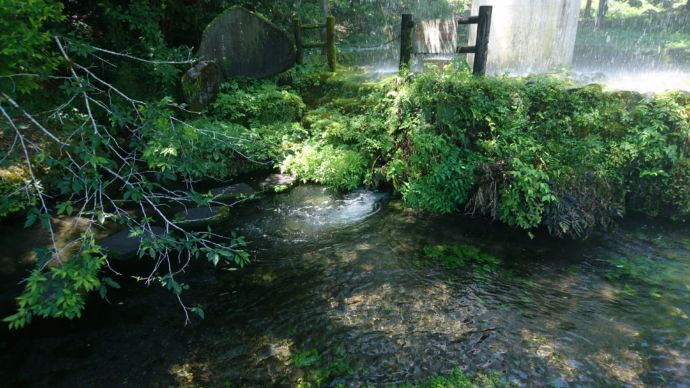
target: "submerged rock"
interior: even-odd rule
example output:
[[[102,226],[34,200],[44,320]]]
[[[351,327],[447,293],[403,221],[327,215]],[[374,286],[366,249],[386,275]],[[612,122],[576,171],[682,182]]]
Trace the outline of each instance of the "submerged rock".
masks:
[[[260,78],[275,75],[293,66],[295,62],[295,55],[291,38],[283,31],[264,18],[241,7],[232,7],[214,19],[208,26],[204,32],[199,52],[200,56],[208,60],[213,60],[219,65],[226,78],[241,77]]]
[[[216,225],[229,219],[230,216],[229,207],[219,206],[221,207],[213,207],[195,208],[187,209],[175,215],[176,222],[180,227],[188,229],[202,228],[208,226]]]
[[[182,78],[182,87],[185,99],[191,110],[196,111],[200,111],[208,107],[215,99],[219,91],[220,85],[224,80],[223,74],[219,66],[215,62],[203,61],[198,63],[188,70]]]
[[[216,200],[227,200],[239,198],[243,196],[249,196],[255,194],[256,192],[252,187],[245,183],[241,183],[232,185],[214,189],[210,190]]]
[[[108,255],[108,258],[118,260],[128,260],[134,258],[137,253],[142,240],[142,237],[130,237],[130,229],[125,229],[102,240],[98,244],[105,249]],[[148,235],[161,236],[165,234],[165,230],[160,227],[152,227]]]
[[[270,174],[261,184],[262,188],[267,189],[273,189],[279,191],[283,188],[288,188],[292,186],[296,183],[296,178],[289,175],[281,174]]]

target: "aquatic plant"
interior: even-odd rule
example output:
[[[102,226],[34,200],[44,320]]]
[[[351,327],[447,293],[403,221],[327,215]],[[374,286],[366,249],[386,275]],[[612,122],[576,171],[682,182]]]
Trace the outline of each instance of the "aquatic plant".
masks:
[[[338,377],[344,376],[353,372],[346,359],[346,350],[343,346],[338,346],[333,349],[332,353],[328,359],[323,359],[316,349],[305,350],[294,354],[292,358],[295,367],[303,369],[306,372],[304,376],[298,379],[296,383],[296,387],[303,388],[320,387]]]
[[[638,290],[648,290],[650,293],[658,295],[665,290],[676,288],[682,290],[690,274],[687,269],[680,267],[680,263],[666,260],[662,258],[645,256],[633,256],[635,257],[621,258],[609,261],[611,267],[604,276],[608,280],[622,285],[624,291],[629,294],[636,294]]]
[[[293,354],[292,358],[294,365],[299,368],[303,368],[313,366],[318,364],[322,361],[318,351],[315,349],[309,349]]]
[[[484,252],[477,247],[471,245],[461,244],[456,245],[432,245],[424,247],[424,259],[422,264],[431,265],[439,265],[447,269],[466,268],[471,269],[479,278],[485,278],[491,274],[496,273],[498,267],[503,264],[503,260]]]
[[[416,382],[403,384],[396,387],[401,388],[445,388],[449,387],[458,388],[487,388],[510,387],[517,386],[517,384],[512,384],[504,379],[505,378],[496,372],[492,372],[485,374],[479,374],[475,376],[468,375],[460,369],[456,367],[450,374],[433,376],[427,379]]]

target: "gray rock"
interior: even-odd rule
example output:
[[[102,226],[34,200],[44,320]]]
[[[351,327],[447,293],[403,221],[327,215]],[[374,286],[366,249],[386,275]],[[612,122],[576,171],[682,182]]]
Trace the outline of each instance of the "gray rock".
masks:
[[[204,59],[215,61],[220,67],[224,76],[228,78],[238,77],[259,78],[266,77],[277,74],[293,66],[295,62],[295,55],[291,38],[283,31],[264,18],[241,7],[234,7],[227,10],[212,21],[204,32],[199,53]]]
[[[220,86],[224,80],[221,69],[215,62],[203,61],[198,63],[188,70],[182,78],[182,87],[185,99],[191,110],[200,111],[208,107],[216,99]]]
[[[128,260],[134,258],[137,253],[142,240],[142,237],[129,237],[130,231],[129,229],[125,229],[104,239],[99,241],[99,245],[107,251],[108,258],[118,260]],[[152,227],[149,235],[161,236],[165,234],[165,230],[160,227]]]

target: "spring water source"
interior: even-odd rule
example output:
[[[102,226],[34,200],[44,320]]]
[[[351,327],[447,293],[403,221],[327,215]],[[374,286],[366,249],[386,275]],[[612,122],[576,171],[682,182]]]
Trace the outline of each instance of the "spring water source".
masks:
[[[335,195],[318,186],[299,186],[289,192],[275,195],[239,208],[225,232],[236,229],[249,240],[254,259],[248,267],[235,271],[211,268],[203,262],[183,279],[191,288],[182,295],[189,303],[204,305],[207,318],[185,328],[179,306],[168,291],[129,284],[125,275],[116,278],[128,287],[108,293],[109,303],[94,297],[80,321],[38,321],[21,333],[0,332],[0,371],[7,386],[226,386],[304,386],[320,377],[322,386],[383,386],[425,378],[460,368],[472,373],[495,371],[521,386],[687,386],[690,381],[690,228],[631,220],[619,228],[585,241],[556,241],[540,235],[531,241],[524,232],[513,232],[485,221],[458,216],[434,217],[407,210],[384,193],[359,191],[346,195]],[[436,245],[470,245],[494,257],[450,268],[424,258],[424,248]],[[22,241],[30,231],[19,228],[1,234],[5,241]]]

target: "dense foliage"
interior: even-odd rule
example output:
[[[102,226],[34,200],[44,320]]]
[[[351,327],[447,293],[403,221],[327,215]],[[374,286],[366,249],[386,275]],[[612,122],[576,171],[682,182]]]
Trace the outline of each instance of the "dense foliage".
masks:
[[[546,77],[481,79],[473,77],[465,70],[428,73],[407,79],[392,79],[366,90],[356,88],[360,96],[355,109],[350,99],[334,98],[306,115],[305,124],[311,131],[310,138],[298,144],[282,165],[285,170],[302,178],[344,188],[384,180],[392,184],[409,206],[442,213],[459,210],[488,215],[509,225],[528,230],[544,226],[554,235],[584,237],[596,227],[605,226],[629,210],[684,219],[690,214],[687,189],[689,153],[688,95],[680,92],[654,98],[626,92],[605,92],[595,85],[575,89],[563,81]],[[322,171],[334,156],[351,160],[342,168],[353,181],[343,185],[336,172],[325,178]],[[351,89],[350,83],[333,81],[333,87]]]
[[[664,212],[684,217],[690,212],[685,201],[677,196],[687,173],[688,153],[688,133],[687,96],[673,95],[650,99],[631,93],[605,93],[595,86],[571,90],[562,82],[545,78],[522,80],[499,79],[480,80],[461,73],[431,73],[422,76],[406,89],[408,96],[406,119],[423,123],[411,132],[402,134],[400,141],[413,146],[413,150],[392,159],[410,165],[420,157],[428,159],[434,171],[450,171],[429,184],[427,174],[404,176],[399,187],[404,196],[415,198],[427,187],[431,190],[443,190],[450,186],[457,200],[451,208],[464,203],[470,211],[488,214],[508,224],[527,229],[544,224],[555,234],[582,236],[595,225],[606,225],[611,217],[621,215],[627,209],[656,214]],[[431,141],[462,146],[464,156],[440,147],[426,148]],[[438,205],[421,205],[432,210],[440,210]]]

